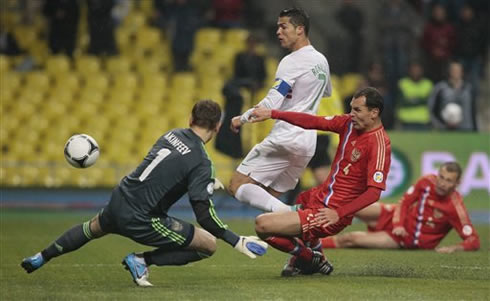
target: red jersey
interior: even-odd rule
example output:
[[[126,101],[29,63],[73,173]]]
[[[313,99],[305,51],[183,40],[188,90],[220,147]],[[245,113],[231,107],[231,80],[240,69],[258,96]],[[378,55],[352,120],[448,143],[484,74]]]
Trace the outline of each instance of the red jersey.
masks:
[[[471,222],[461,196],[457,190],[448,195],[441,198],[435,191],[436,175],[428,175],[419,179],[415,185],[409,188],[400,201],[400,205],[396,207],[393,217],[393,227],[399,226],[403,226],[408,234],[403,240],[404,247],[410,248],[434,249],[453,227],[463,240],[462,245],[465,250],[478,250],[480,244],[478,235]]]
[[[342,216],[338,209],[348,204],[365,192],[370,185],[384,190],[385,188],[390,165],[391,148],[388,136],[382,126],[369,132],[360,132],[353,127],[350,115],[342,115],[331,117],[326,117],[290,112],[283,112],[272,110],[272,118],[277,118],[305,128],[322,130],[338,133],[340,137],[339,145],[327,180],[319,186],[312,189],[309,197],[308,208],[321,208],[326,207],[334,209]],[[352,214],[347,215],[352,218]]]

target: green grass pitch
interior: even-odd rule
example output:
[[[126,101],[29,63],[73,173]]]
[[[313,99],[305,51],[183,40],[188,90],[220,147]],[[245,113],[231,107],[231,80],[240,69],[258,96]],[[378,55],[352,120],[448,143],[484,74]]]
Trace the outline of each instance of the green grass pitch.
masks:
[[[210,259],[180,267],[150,267],[150,280],[155,286],[151,288],[139,288],[134,285],[129,274],[120,263],[123,257],[129,252],[149,249],[120,236],[109,236],[92,242],[77,251],[55,259],[39,270],[31,274],[25,273],[19,265],[23,257],[31,255],[45,247],[72,225],[86,220],[93,214],[77,212],[37,212],[4,210],[0,214],[0,300],[490,300],[489,224],[476,225],[482,242],[480,251],[449,254],[438,254],[432,251],[356,250],[348,249],[327,251],[327,255],[336,268],[333,274],[327,277],[318,275],[281,278],[279,274],[287,256],[271,248],[266,255],[253,261],[220,241],[216,254]],[[253,234],[253,219],[227,220],[229,227],[240,234]],[[441,243],[445,245],[455,243],[460,239],[454,231]],[[355,224],[345,231],[364,228],[359,224]]]

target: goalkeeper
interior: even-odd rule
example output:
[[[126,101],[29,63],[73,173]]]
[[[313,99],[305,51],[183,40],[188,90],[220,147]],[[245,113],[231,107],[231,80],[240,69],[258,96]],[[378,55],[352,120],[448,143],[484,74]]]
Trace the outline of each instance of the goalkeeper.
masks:
[[[33,272],[53,258],[78,249],[91,240],[110,233],[122,235],[142,244],[155,247],[156,249],[138,254],[130,253],[121,262],[130,273],[135,283],[140,286],[152,286],[148,279],[150,265],[164,266],[169,265],[182,265],[209,257],[216,251],[216,237],[224,240],[238,251],[252,258],[265,253],[267,244],[254,237],[240,236],[229,230],[217,216],[211,198],[215,188],[222,188],[221,184],[214,176],[214,167],[204,148],[204,144],[210,141],[218,133],[220,126],[221,110],[218,104],[209,100],[202,100],[193,106],[189,129],[174,129],[164,134],[158,139],[139,166],[131,173],[122,179],[118,186],[113,190],[110,201],[97,215],[87,222],[75,226],[67,231],[44,250],[22,261],[21,266],[29,273]],[[198,223],[205,229],[202,229],[180,219],[167,215],[169,208],[182,197],[187,192]]]

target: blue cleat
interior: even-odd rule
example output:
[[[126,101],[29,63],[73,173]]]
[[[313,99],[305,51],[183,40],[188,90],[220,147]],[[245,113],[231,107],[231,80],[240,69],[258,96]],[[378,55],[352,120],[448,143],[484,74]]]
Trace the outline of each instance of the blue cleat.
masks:
[[[126,270],[130,272],[134,282],[139,286],[146,287],[153,286],[148,280],[149,272],[148,267],[143,259],[138,257],[133,253],[131,253],[124,258],[122,262]]]
[[[39,268],[44,265],[45,261],[41,253],[38,253],[30,257],[24,258],[21,264],[21,266],[27,273],[31,273]]]

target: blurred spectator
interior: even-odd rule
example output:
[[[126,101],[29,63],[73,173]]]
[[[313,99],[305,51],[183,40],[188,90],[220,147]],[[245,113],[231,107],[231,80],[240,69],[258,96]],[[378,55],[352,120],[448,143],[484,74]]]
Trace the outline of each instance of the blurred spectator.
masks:
[[[243,17],[244,5],[243,0],[212,0],[212,8],[214,11],[214,19],[213,24],[217,27],[226,29],[231,28],[241,27],[243,25],[242,21]]]
[[[424,77],[424,71],[422,65],[418,62],[410,63],[408,75],[400,80],[398,84],[399,90],[399,97],[397,114],[397,118],[403,129],[415,130],[428,129],[430,122],[430,116],[428,106],[428,100],[433,88],[433,83],[428,79]]]
[[[45,2],[43,11],[48,20],[49,26],[48,32],[49,44],[50,49],[53,54],[64,53],[69,56],[72,56],[76,45],[77,34],[80,12],[80,2],[77,0],[50,0]]]
[[[364,24],[364,17],[362,12],[353,2],[353,0],[343,0],[339,10],[336,12],[335,17],[337,21],[344,29],[348,34],[345,38],[348,59],[342,61],[345,66],[339,66],[338,70],[336,69],[337,74],[352,73],[358,73],[360,70],[360,65],[363,49],[362,47],[363,43],[363,37],[361,32]]]
[[[438,129],[472,131],[476,131],[475,104],[472,94],[471,85],[463,80],[463,68],[461,64],[453,61],[449,66],[449,78],[436,84],[429,99],[429,107],[432,125]]]
[[[362,76],[358,83],[358,84],[355,90],[354,88],[354,92],[344,97],[343,107],[344,109],[344,113],[348,114],[351,110],[350,104],[352,100],[353,96],[354,93],[359,90],[366,88],[370,86],[368,80],[363,76]]]
[[[413,49],[416,39],[416,28],[417,20],[415,12],[409,4],[401,0],[388,0],[386,4],[381,7],[377,19],[379,43],[383,57],[384,66],[388,83],[388,89],[392,94],[396,89],[398,80],[406,73],[409,60],[409,54],[414,52]]]
[[[384,108],[382,116],[383,125],[385,129],[393,129],[394,125],[394,116],[395,112],[394,110],[395,106],[394,101],[394,93],[391,93],[389,89],[385,74],[384,69],[382,64],[378,62],[374,62],[370,64],[366,77],[368,85],[377,89],[384,98]]]
[[[235,116],[240,115],[243,104],[243,98],[240,92],[241,88],[251,89],[252,95],[263,86],[266,75],[264,57],[257,53],[257,46],[258,42],[256,37],[250,35],[247,40],[247,45],[245,50],[236,55],[234,65],[234,74],[231,80],[226,83],[223,89],[223,93],[225,97],[225,102],[223,126],[217,136],[216,141],[216,149],[234,158],[243,158],[241,136],[232,132],[229,127],[231,119]]]
[[[205,0],[154,0],[154,6],[156,10],[153,22],[163,30],[166,30],[169,37],[172,42],[171,44],[174,66],[174,70],[178,72],[190,70],[189,62],[189,58],[194,47],[194,37],[197,30],[206,24],[210,7],[209,1]]]
[[[466,79],[472,86],[474,90],[474,94],[476,97],[478,91],[480,76],[483,64],[483,59],[486,54],[487,49],[488,29],[480,20],[476,18],[473,8],[468,5],[464,5],[461,10],[460,15],[460,22],[456,28],[457,40],[455,51],[455,56],[463,65]]]
[[[23,49],[19,46],[15,36],[9,29],[8,26],[0,26],[0,54],[8,56],[16,56],[23,55],[23,57],[19,63],[15,66],[15,70],[21,72],[26,71],[30,71],[34,68],[36,63],[33,57],[30,55]]]
[[[16,56],[22,54],[23,52],[20,48],[18,44],[14,35],[4,27],[2,26],[0,29],[0,54],[6,55],[9,56]]]
[[[116,22],[112,17],[112,11],[116,4],[116,0],[86,0],[88,9],[88,20],[90,41],[88,53],[95,55],[115,55],[118,53],[115,40],[115,31]]]
[[[434,83],[443,79],[448,62],[453,54],[455,43],[455,29],[447,20],[446,8],[440,4],[435,4],[432,9],[432,18],[425,26],[422,41],[422,47],[425,51],[426,57],[427,75]]]
[[[254,29],[267,30],[264,28],[265,20],[264,16],[266,11],[261,7],[261,0],[244,0],[244,8],[243,12],[244,20],[244,24],[247,29]]]

